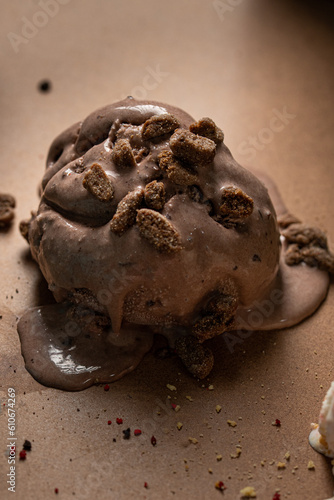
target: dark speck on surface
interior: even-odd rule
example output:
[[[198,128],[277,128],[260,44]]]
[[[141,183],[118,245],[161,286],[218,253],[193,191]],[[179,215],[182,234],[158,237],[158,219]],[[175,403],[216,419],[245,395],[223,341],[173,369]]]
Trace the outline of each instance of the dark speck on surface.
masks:
[[[46,93],[51,91],[52,86],[50,81],[45,79],[45,80],[40,81],[38,85],[38,90],[42,93]]]

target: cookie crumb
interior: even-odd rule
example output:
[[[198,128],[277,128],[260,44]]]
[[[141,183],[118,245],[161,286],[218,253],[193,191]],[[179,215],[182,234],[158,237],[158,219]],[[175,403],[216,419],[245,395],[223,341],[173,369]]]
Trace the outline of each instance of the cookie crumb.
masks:
[[[223,491],[227,488],[226,487],[222,481],[217,481],[215,484],[215,488],[221,491]]]
[[[239,491],[242,498],[256,498],[256,492],[254,488],[255,487],[248,486]]]
[[[144,193],[143,188],[139,188],[129,193],[119,202],[115,213],[110,223],[110,230],[114,233],[120,236],[124,234],[129,228],[135,224],[138,209],[140,208],[143,199]]]
[[[151,140],[164,135],[172,132],[180,126],[180,122],[178,120],[175,116],[171,114],[166,113],[159,115],[155,115],[150,118],[146,120],[142,127],[142,136],[144,140]]]
[[[216,146],[215,142],[205,137],[199,136],[189,131],[180,128],[175,130],[174,134],[170,137],[170,147],[175,156],[180,159],[195,166],[204,166],[213,162],[214,156],[215,156]]]
[[[163,150],[158,156],[159,166],[162,170],[166,171],[168,179],[172,182],[181,186],[191,186],[199,182],[199,179],[197,175],[189,166],[182,164],[176,159],[171,151],[167,150]]]
[[[12,195],[8,194],[0,194],[0,228],[6,227],[10,227],[9,226],[14,218],[15,213],[14,209],[16,205],[16,201],[14,197]]]
[[[116,166],[121,169],[128,169],[136,167],[136,160],[132,148],[128,139],[118,139],[113,147],[111,156],[112,160]]]
[[[148,242],[154,246],[158,251],[167,253],[179,251],[182,249],[181,240],[180,236],[178,232],[165,216],[151,209],[139,209],[137,215],[136,220],[141,235],[148,240]]]
[[[176,339],[175,348],[176,352],[190,372],[196,377],[203,379],[211,372],[214,362],[213,352],[208,348],[199,343],[195,337],[190,335]]]
[[[285,262],[289,265],[297,265],[304,262],[311,267],[317,267],[321,270],[326,271],[330,273],[334,273],[334,255],[329,251],[326,234],[318,228],[310,227],[304,224],[293,223],[287,229],[283,230],[282,234],[285,238],[288,244],[288,248],[285,254]]]
[[[193,133],[207,138],[213,140],[217,144],[218,144],[224,141],[224,135],[223,131],[219,128],[217,126],[213,120],[207,117],[205,117],[200,120],[194,123],[189,126],[189,130]]]
[[[90,168],[84,177],[83,182],[83,186],[88,191],[96,198],[100,201],[104,202],[108,202],[112,200],[114,192],[113,186],[109,178],[102,167],[98,163],[94,163]]]
[[[222,218],[235,223],[238,222],[242,222],[251,215],[253,211],[254,203],[251,197],[250,197],[239,188],[232,186],[228,186],[223,188],[222,192],[220,209],[220,215]]]
[[[148,208],[155,210],[160,210],[164,207],[165,201],[165,188],[163,182],[158,182],[155,180],[145,186],[144,192],[144,196],[145,202]]]
[[[307,467],[309,470],[313,470],[315,469],[315,465],[313,461],[311,459],[308,463]]]
[[[286,463],[282,462],[278,462],[277,464],[277,468],[280,469],[285,469],[286,467]]]
[[[230,457],[233,459],[239,458],[240,454],[241,456],[242,451],[240,446],[237,446],[236,449],[236,453],[232,454],[231,452]]]

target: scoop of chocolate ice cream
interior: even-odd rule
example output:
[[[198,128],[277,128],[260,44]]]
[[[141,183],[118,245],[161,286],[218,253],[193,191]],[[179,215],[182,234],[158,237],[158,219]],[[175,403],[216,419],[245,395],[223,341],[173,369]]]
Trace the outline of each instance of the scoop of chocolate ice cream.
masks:
[[[85,335],[89,337],[82,350],[92,350],[97,345],[95,365],[99,366],[98,349],[111,349],[132,331],[135,339],[144,338],[142,350],[131,347],[131,352],[140,352],[136,359],[112,375],[114,379],[133,368],[149,347],[147,339],[153,333],[165,334],[193,375],[205,377],[213,366],[213,355],[202,343],[213,336],[248,325],[248,329],[255,329],[247,318],[257,305],[272,299],[274,292],[281,291],[285,298],[276,301],[269,319],[263,312],[262,323],[255,328],[271,328],[288,326],[314,310],[325,294],[327,273],[316,274],[319,291],[316,300],[309,300],[306,308],[299,299],[297,310],[289,306],[292,292],[286,266],[280,259],[281,245],[276,213],[266,187],[255,175],[238,164],[224,143],[224,134],[209,117],[196,121],[180,109],[156,102],[137,101],[130,98],[98,110],[57,137],[51,146],[41,187],[41,202],[37,213],[23,226],[31,251],[61,308],[61,334],[66,337],[70,325],[75,325],[71,346]],[[35,311],[22,318],[19,327],[24,353],[37,348],[45,332],[53,330],[45,315]],[[69,388],[81,388],[81,382],[65,382],[68,373],[57,365],[58,382],[47,381],[31,366],[31,372],[45,384]],[[99,367],[98,376],[91,376],[91,383],[111,380]],[[297,272],[298,291],[303,287],[303,273]],[[38,330],[37,337],[29,336],[29,329]],[[304,279],[311,279],[307,270]]]

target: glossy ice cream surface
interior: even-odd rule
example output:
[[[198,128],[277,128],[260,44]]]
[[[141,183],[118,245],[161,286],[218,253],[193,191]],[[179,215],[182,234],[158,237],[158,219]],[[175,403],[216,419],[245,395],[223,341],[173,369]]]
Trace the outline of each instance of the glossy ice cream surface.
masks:
[[[282,328],[296,323],[313,312],[325,297],[329,281],[326,264],[319,267],[317,260],[292,266],[285,263],[287,250],[297,243],[299,232],[297,221],[289,215],[275,187],[268,178],[262,177],[270,192],[256,175],[238,165],[225,145],[222,131],[209,119],[195,120],[180,109],[160,103],[127,99],[98,110],[57,137],[51,146],[41,190],[41,204],[31,220],[21,224],[21,230],[58,304],[30,310],[19,321],[19,332],[27,369],[43,384],[70,390],[81,389],[95,383],[115,380],[134,368],[151,346],[154,332],[165,335],[190,371],[201,379],[209,373],[213,365],[213,355],[205,346],[204,340],[228,331]],[[313,231],[307,242],[329,255]],[[296,226],[286,239],[280,235],[276,212],[282,222],[281,227],[287,231]]]

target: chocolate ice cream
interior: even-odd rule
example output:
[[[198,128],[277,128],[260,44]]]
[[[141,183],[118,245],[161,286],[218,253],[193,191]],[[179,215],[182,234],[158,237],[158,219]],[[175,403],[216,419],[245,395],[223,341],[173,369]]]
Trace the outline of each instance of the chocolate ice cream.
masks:
[[[21,230],[58,304],[32,309],[23,315],[18,327],[27,369],[43,384],[69,390],[78,390],[93,384],[115,380],[133,369],[151,347],[154,332],[164,335],[192,374],[200,378],[207,376],[213,367],[213,354],[205,345],[206,340],[223,333],[238,330],[276,329],[293,325],[315,311],[326,295],[333,259],[323,235],[303,225],[288,213],[274,185],[264,176],[260,179],[235,161],[224,143],[224,134],[210,118],[197,121],[181,110],[158,102],[137,101],[130,97],[122,101],[98,110],[65,131],[52,142],[42,183],[40,207],[30,220],[21,223]]]

